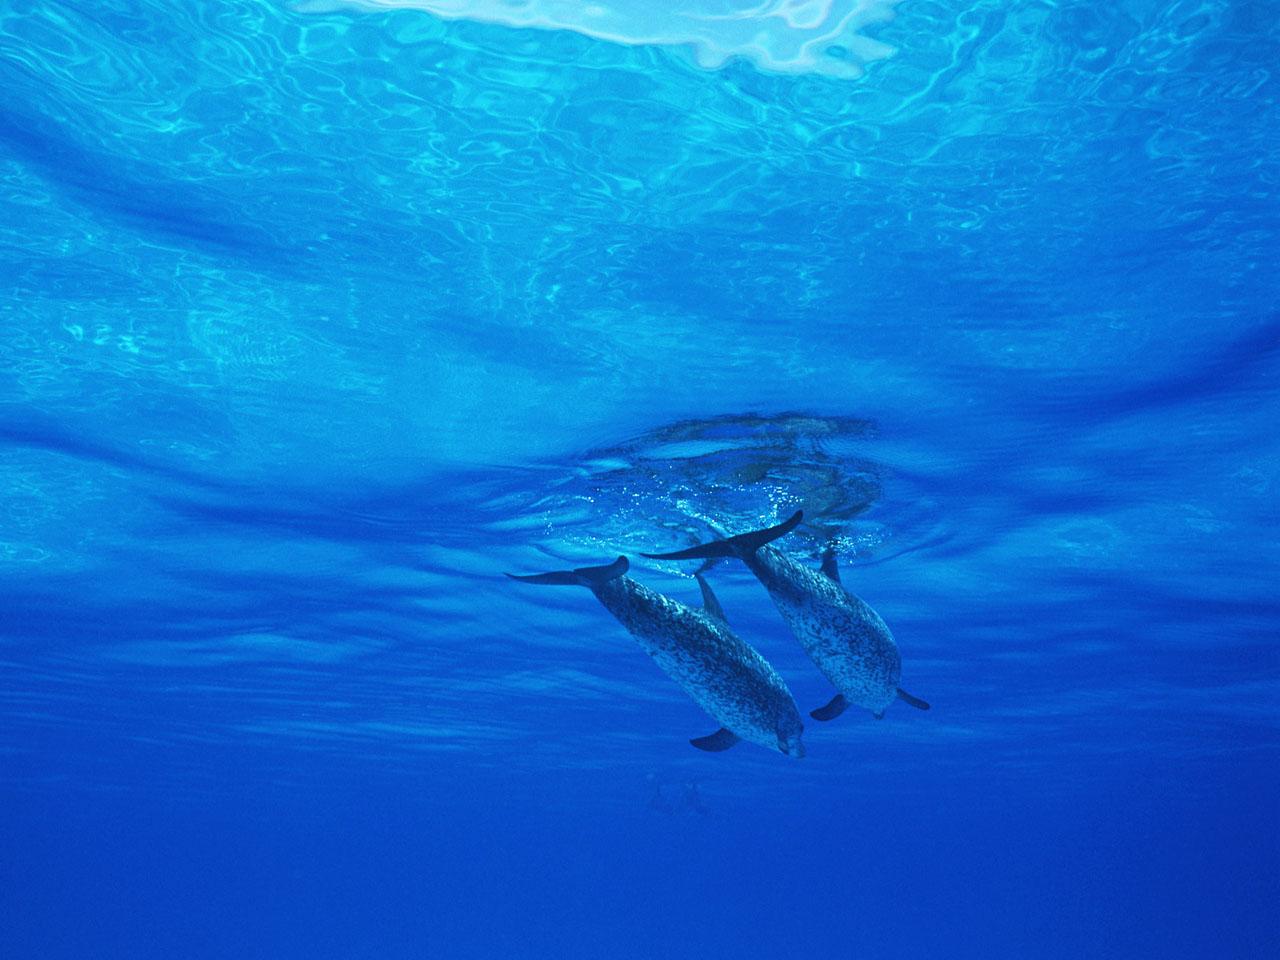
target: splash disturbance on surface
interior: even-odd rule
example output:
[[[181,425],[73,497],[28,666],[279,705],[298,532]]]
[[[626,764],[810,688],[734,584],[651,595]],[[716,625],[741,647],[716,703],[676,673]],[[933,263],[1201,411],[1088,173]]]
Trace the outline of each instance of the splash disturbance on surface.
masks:
[[[605,3],[583,3],[576,0],[478,0],[302,0],[299,10],[321,12],[347,7],[370,10],[406,8],[426,11],[440,18],[469,20],[521,28],[566,30],[621,44],[691,47],[700,66],[715,69],[734,57],[745,57],[764,70],[785,73],[815,73],[834,76],[858,77],[867,63],[893,55],[894,48],[861,32],[866,28],[892,18],[897,0],[705,0],[689,4],[665,4],[633,0],[611,0]]]
[[[551,464],[552,479],[515,494],[498,503],[506,530],[542,525],[564,547],[581,548],[583,563],[602,552],[678,549],[716,534],[752,529],[797,509],[805,509],[808,524],[793,540],[794,547],[816,555],[827,546],[852,549],[849,524],[880,497],[880,470],[861,454],[861,445],[874,436],[874,426],[864,419],[797,413],[763,415],[751,413],[676,421],[622,442],[589,450],[569,463]]]

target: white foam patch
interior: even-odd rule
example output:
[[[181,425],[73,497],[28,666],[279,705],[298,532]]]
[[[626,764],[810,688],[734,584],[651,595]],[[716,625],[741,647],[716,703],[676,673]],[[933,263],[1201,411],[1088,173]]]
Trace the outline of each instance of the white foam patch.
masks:
[[[316,13],[351,7],[368,10],[418,9],[448,20],[466,20],[523,28],[566,30],[621,44],[691,47],[699,65],[716,69],[735,56],[748,59],[764,70],[786,73],[814,73],[844,77],[860,77],[866,63],[891,56],[895,48],[861,33],[867,26],[891,19],[898,0],[689,0],[680,4],[639,0],[420,0],[301,0],[295,8]]]

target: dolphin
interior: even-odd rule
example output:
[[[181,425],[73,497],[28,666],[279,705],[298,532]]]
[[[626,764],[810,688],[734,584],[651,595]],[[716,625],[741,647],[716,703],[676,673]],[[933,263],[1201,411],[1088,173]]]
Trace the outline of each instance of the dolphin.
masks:
[[[624,555],[609,565],[524,576],[506,575],[514,579],[537,584],[586,586],[655,661],[699,706],[722,725],[715,733],[689,741],[697,749],[713,752],[726,750],[743,739],[797,758],[804,756],[803,723],[793,698],[783,679],[757,651],[737,636],[726,623],[722,609],[706,581],[698,574],[706,608],[700,611],[655,592],[625,576],[630,564]]]
[[[872,608],[842,587],[833,550],[826,553],[820,570],[813,570],[767,544],[796,528],[804,514],[801,510],[777,526],[705,543],[686,550],[660,554],[641,554],[646,557],[671,560],[739,557],[764,585],[787,624],[815,664],[839,691],[829,703],[809,713],[812,718],[825,722],[839,716],[851,703],[866,708],[879,719],[895,697],[921,710],[929,709],[929,704],[903,691],[898,685],[901,669],[900,653],[886,624]]]

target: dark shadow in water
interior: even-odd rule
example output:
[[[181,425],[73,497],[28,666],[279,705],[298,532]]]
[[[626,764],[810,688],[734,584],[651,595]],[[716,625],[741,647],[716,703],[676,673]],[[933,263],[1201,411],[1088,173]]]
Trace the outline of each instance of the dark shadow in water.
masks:
[[[1084,393],[1069,388],[1048,392],[1040,405],[1044,412],[1066,414],[1075,425],[1086,419],[1103,421],[1220,396],[1237,396],[1253,389],[1260,378],[1276,375],[1280,352],[1280,317],[1272,317],[1252,328],[1216,343],[1208,340],[1196,363],[1157,378],[1125,385],[1109,392]],[[1265,402],[1267,392],[1258,393],[1259,402]]]
[[[283,268],[296,258],[285,257],[275,242],[254,225],[228,218],[216,203],[200,199],[200,193],[138,162],[131,170],[128,161],[77,141],[66,126],[34,113],[22,113],[9,106],[0,113],[0,142],[62,193],[64,198],[77,202],[104,220],[112,221],[143,235],[215,251],[221,256],[249,260],[260,269],[264,263]]]
[[[648,773],[645,778],[647,797],[647,806],[651,811],[668,816],[707,816],[710,812],[701,793],[699,782],[696,778],[685,778],[673,781],[665,779],[654,773]]]

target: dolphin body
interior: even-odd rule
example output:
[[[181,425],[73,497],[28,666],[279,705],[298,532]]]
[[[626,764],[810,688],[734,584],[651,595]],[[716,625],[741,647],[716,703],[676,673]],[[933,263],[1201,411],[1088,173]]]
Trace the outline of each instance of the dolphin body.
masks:
[[[809,713],[820,722],[836,718],[852,703],[865,708],[879,718],[896,697],[919,709],[928,709],[930,705],[898,688],[901,670],[900,653],[886,624],[872,608],[842,587],[833,551],[827,554],[820,570],[813,570],[767,544],[795,528],[804,517],[801,510],[777,526],[699,545],[686,550],[662,554],[641,554],[656,559],[679,559],[739,557],[764,585],[787,624],[815,664],[839,691],[828,704]]]
[[[507,575],[527,583],[586,586],[638,641],[643,649],[701,708],[723,725],[715,733],[689,741],[698,749],[714,752],[728,749],[742,739],[797,757],[804,757],[803,724],[793,698],[783,679],[756,650],[742,640],[729,628],[719,604],[700,572],[697,576],[704,598],[705,609],[700,611],[655,592],[624,575],[630,566],[625,556],[609,565],[527,576]]]

